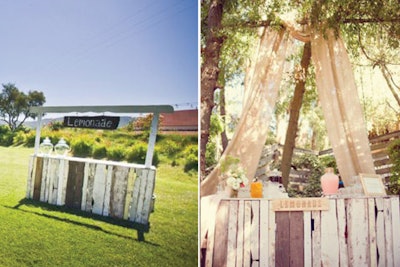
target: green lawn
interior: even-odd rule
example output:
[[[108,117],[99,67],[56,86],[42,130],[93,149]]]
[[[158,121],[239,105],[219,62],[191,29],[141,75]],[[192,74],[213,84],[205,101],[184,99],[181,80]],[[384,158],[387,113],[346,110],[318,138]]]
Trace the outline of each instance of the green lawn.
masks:
[[[197,177],[187,175],[179,167],[174,168],[166,165],[162,165],[158,167],[155,193],[157,197],[155,205],[155,212],[150,215],[151,230],[145,236],[146,242],[138,242],[136,231],[113,222],[102,220],[95,217],[69,211],[61,208],[25,200],[29,157],[34,149],[0,147],[0,238],[0,266],[132,266],[197,266],[198,262],[197,235],[198,226],[197,191]]]

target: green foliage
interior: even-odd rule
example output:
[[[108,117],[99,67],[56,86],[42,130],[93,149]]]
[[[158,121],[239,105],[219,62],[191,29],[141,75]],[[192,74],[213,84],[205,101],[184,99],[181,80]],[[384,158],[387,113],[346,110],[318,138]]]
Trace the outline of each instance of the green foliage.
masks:
[[[49,129],[53,131],[57,131],[62,129],[65,128],[63,122],[61,121],[55,121],[50,123],[49,122],[48,128],[49,126]]]
[[[192,170],[197,171],[198,169],[198,146],[196,145],[190,145],[186,147],[183,152],[183,157],[185,162],[184,165],[184,171],[187,172],[191,171]]]
[[[98,144],[93,147],[93,155],[92,153],[93,158],[98,159],[102,159],[107,157],[107,149],[105,145],[100,145]]]
[[[388,186],[388,191],[392,194],[400,195],[400,139],[396,139],[389,144],[388,148],[388,152],[390,160],[393,165],[391,170],[391,174],[390,179]]]
[[[205,158],[206,162],[206,168],[210,167],[216,164],[217,162],[217,152],[216,143],[214,142],[208,142],[206,148]]]
[[[77,157],[90,157],[92,154],[93,145],[92,141],[87,138],[78,138],[71,142],[71,144],[72,154]]]
[[[160,153],[164,154],[169,157],[174,157],[180,150],[181,152],[180,144],[177,142],[173,140],[165,140],[159,150]]]
[[[126,155],[126,160],[129,162],[133,163],[144,164],[145,162],[147,150],[147,144],[143,143],[136,143],[129,149]],[[152,163],[154,166],[158,166],[160,162],[158,152],[156,148],[154,151]]]
[[[114,146],[110,148],[109,148],[106,153],[107,153],[107,157],[109,160],[120,161],[124,160],[125,158],[125,149],[121,146]]]
[[[42,92],[34,91],[30,91],[26,94],[22,92],[12,83],[3,84],[3,89],[0,95],[0,118],[5,121],[10,128],[13,132],[22,126],[23,122],[29,117],[34,118],[35,114],[30,113],[30,108],[36,106],[42,106],[45,102],[45,97]]]

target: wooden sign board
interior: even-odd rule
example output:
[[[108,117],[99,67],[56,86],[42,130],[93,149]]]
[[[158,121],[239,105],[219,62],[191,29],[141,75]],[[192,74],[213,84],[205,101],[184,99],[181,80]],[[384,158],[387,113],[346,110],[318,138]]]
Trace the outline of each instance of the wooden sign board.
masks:
[[[324,210],[329,210],[329,199],[325,198],[288,198],[284,199],[273,199],[272,202],[272,210],[275,211],[301,211]]]
[[[383,183],[382,178],[380,175],[372,174],[366,174],[362,173],[359,175],[361,181],[364,192],[366,196],[386,196],[386,191]]]
[[[117,129],[118,125],[119,125],[120,117],[102,116],[65,116],[64,119],[64,127],[80,128],[99,129],[110,130]]]

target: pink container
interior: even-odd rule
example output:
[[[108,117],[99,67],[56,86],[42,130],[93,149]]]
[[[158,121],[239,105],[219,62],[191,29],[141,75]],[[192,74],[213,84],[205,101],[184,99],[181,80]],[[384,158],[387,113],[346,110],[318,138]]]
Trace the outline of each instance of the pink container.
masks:
[[[325,169],[325,173],[321,178],[321,187],[324,195],[329,195],[336,194],[338,193],[339,183],[339,178],[338,176],[334,174],[334,169],[332,168],[327,168]]]

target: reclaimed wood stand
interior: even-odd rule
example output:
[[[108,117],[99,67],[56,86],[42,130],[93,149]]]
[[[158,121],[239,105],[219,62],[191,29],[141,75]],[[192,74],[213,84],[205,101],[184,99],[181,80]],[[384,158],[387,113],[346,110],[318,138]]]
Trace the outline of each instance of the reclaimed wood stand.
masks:
[[[214,217],[209,223],[208,227],[202,227],[207,233],[202,232],[203,239],[201,245],[202,266],[331,266],[400,266],[400,225],[399,196],[394,196],[382,197],[331,198],[323,201],[328,203],[328,210],[311,210],[307,207],[318,206],[319,202],[304,202],[291,198],[283,200],[282,204],[278,204],[284,209],[273,207],[275,200],[259,199],[232,199],[202,200],[201,204],[208,204],[216,210],[215,218],[212,214],[202,213],[202,216]],[[296,211],[285,211],[285,207],[296,207],[300,209]]]
[[[156,172],[154,167],[149,168],[139,164],[132,164],[81,158],[55,156],[33,155],[30,162],[27,186],[27,198],[59,206],[63,206],[117,219],[129,220],[133,228],[137,229],[139,241],[144,241],[144,233],[149,232],[149,217],[154,208],[154,191]]]

